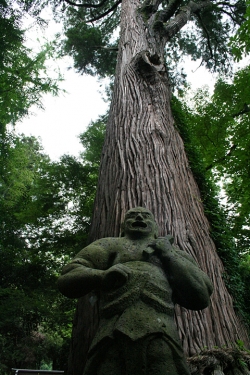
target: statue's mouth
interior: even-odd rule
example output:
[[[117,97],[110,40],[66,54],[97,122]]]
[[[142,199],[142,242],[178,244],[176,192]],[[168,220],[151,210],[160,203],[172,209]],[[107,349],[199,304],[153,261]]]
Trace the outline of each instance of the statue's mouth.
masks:
[[[148,225],[144,222],[140,221],[135,221],[132,225],[132,227],[137,228],[146,228],[147,226]]]

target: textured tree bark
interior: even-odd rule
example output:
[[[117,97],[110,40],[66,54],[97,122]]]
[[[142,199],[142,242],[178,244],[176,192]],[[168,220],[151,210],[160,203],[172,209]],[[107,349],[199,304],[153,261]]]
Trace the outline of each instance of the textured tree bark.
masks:
[[[115,84],[105,142],[103,150],[90,239],[92,241],[98,238],[119,235],[121,221],[126,211],[135,206],[144,206],[152,211],[158,223],[161,235],[172,234],[175,239],[175,244],[193,256],[202,268],[210,277],[214,285],[214,292],[210,308],[196,312],[189,311],[179,307],[176,308],[176,321],[185,352],[189,357],[205,347],[210,348],[225,345],[229,346],[239,339],[249,345],[246,329],[234,311],[233,302],[226,288],[222,277],[224,270],[209,234],[209,224],[205,216],[199,191],[189,166],[182,140],[175,126],[170,106],[170,91],[167,73],[164,63],[164,48],[167,38],[154,31],[153,17],[145,24],[142,16],[138,11],[140,4],[138,0],[123,0],[121,16],[121,35]],[[79,375],[83,372],[79,367],[70,373]]]

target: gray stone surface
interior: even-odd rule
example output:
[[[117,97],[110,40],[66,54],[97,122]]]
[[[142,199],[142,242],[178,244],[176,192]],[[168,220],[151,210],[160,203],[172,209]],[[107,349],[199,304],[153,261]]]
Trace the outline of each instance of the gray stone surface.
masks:
[[[173,240],[172,236],[158,237],[157,225],[151,212],[141,207],[137,207],[127,212],[122,227],[122,236],[118,238],[104,238],[94,242],[79,252],[75,258],[64,268],[58,282],[59,289],[65,295],[71,298],[81,297],[91,291],[96,291],[100,297],[100,321],[99,328],[90,348],[84,375],[182,375],[189,374],[174,321],[174,304],[176,303],[188,309],[197,310],[203,309],[209,305],[212,288],[210,280],[187,253],[173,247]]]

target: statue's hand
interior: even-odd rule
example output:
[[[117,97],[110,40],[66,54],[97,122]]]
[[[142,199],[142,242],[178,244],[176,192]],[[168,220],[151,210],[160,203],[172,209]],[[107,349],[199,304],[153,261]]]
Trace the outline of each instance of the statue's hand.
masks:
[[[104,278],[102,284],[102,288],[107,290],[111,289],[115,289],[120,287],[124,285],[127,281],[131,272],[131,271],[128,267],[123,264],[116,264],[105,271]]]
[[[148,244],[148,247],[154,249],[154,254],[155,254],[160,258],[162,258],[171,257],[171,256],[174,252],[174,250],[170,241],[168,237],[160,237]]]

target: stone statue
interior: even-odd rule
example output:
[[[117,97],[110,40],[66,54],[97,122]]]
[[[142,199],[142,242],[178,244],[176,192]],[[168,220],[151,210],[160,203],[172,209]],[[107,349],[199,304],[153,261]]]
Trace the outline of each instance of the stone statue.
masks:
[[[121,238],[103,238],[92,243],[79,252],[75,258],[63,269],[62,275],[58,281],[60,291],[69,298],[77,298],[83,296],[91,291],[96,291],[100,296],[100,324],[89,351],[84,375],[185,375],[190,374],[186,364],[174,320],[174,304],[176,303],[188,309],[197,310],[203,309],[208,306],[212,289],[210,281],[204,272],[200,270],[190,255],[172,246],[173,236],[157,237],[157,225],[151,212],[141,206],[127,211],[122,228]]]

